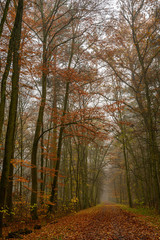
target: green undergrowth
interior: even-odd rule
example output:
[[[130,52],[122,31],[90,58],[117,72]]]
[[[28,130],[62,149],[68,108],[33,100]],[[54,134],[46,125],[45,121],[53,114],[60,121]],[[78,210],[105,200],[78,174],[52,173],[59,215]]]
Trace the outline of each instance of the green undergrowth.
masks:
[[[137,207],[131,208],[126,205],[119,205],[119,206],[121,209],[126,211],[129,212],[136,214],[136,216],[142,220],[144,220],[148,223],[157,228],[160,229],[160,214],[157,213],[155,209],[150,209],[146,207]]]

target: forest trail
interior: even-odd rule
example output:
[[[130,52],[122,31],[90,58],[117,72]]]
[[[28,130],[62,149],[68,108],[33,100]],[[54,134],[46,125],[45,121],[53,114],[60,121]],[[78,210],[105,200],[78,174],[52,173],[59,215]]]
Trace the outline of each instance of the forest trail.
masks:
[[[104,204],[78,212],[77,214],[67,216],[59,219],[57,223],[52,223],[48,224],[40,230],[25,237],[22,239],[37,239],[42,240],[40,239],[68,240],[66,239],[75,240],[138,240],[156,240],[160,239],[160,231],[153,227],[147,224],[144,220],[140,220],[135,214],[129,213],[123,210],[119,207],[115,205],[109,204]]]

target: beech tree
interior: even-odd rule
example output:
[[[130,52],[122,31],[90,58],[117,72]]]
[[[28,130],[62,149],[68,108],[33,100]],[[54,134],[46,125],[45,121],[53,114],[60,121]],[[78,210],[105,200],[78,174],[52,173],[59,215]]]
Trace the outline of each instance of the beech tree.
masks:
[[[9,43],[7,57],[5,68],[5,69],[2,76],[1,83],[1,93],[0,110],[0,117],[1,115],[0,122],[0,139],[1,141],[2,134],[2,130],[4,122],[5,105],[6,103],[6,88],[7,80],[9,73],[12,61],[13,51],[14,46],[15,42],[15,37],[17,25],[15,23],[12,29]],[[1,36],[4,24],[6,19],[9,6],[10,1],[7,1],[4,9],[3,16],[1,20],[0,31],[0,38]]]
[[[23,0],[19,0],[17,10],[17,12],[14,25],[14,33],[13,47],[12,52],[13,50],[13,63],[12,84],[12,89],[10,107],[6,136],[5,145],[5,149],[3,162],[3,166],[1,179],[0,186],[0,196],[1,194],[0,207],[1,210],[0,215],[0,236],[2,236],[3,212],[5,205],[7,189],[9,173],[9,169],[11,158],[13,157],[14,151],[13,147],[14,147],[15,130],[16,120],[17,111],[18,99],[18,91],[19,77],[20,71],[19,58],[20,60],[19,53],[21,37],[22,20],[23,12]]]

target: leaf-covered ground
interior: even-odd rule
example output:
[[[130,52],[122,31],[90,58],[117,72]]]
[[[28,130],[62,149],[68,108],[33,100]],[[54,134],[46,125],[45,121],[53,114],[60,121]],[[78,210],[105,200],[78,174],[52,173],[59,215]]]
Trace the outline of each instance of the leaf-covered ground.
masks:
[[[40,239],[51,239],[64,240],[68,239],[73,240],[119,240],[138,240],[156,240],[160,239],[160,231],[144,222],[146,220],[141,220],[134,214],[125,211],[115,205],[107,204],[105,205],[101,205],[85,210],[81,211],[76,214],[67,216],[60,219],[55,224],[55,222],[48,224],[40,230],[33,233],[24,237],[23,239]]]

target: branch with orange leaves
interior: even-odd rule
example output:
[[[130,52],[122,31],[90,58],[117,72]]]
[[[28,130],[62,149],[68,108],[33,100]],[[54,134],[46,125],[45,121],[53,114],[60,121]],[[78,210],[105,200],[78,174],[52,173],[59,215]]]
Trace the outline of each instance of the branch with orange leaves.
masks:
[[[84,124],[84,121],[82,122],[80,119],[79,121],[71,122],[64,124],[60,124],[55,127],[55,126],[50,128],[43,131],[37,140],[37,144],[38,143],[41,137],[46,133],[56,128],[56,129],[60,127],[64,127],[64,128],[71,125],[75,125],[79,123],[82,124]],[[102,119],[99,118],[90,118],[85,120],[85,121],[88,120],[86,121],[100,120]]]

